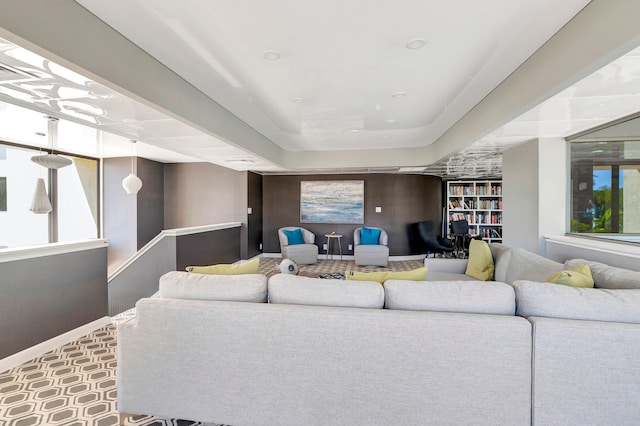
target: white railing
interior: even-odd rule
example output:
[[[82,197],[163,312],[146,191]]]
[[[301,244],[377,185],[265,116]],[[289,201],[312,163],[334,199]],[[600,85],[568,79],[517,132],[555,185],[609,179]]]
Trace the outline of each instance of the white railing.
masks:
[[[241,222],[229,222],[225,223],[190,227],[170,229],[162,231],[155,237],[128,259],[114,270],[108,277],[109,282],[130,266],[165,238],[170,237],[174,237],[213,231],[232,228],[241,226]]]

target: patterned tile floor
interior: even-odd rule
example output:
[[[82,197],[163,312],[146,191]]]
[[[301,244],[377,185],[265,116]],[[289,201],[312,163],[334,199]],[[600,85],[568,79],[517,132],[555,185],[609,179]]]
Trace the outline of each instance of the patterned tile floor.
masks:
[[[64,425],[68,426],[91,425],[106,426],[119,424],[119,417],[116,407],[117,385],[116,380],[116,352],[117,338],[116,327],[112,324],[28,362],[5,372],[0,372],[0,426]],[[317,264],[301,266],[300,275],[315,276],[326,273],[343,272],[347,270],[370,271],[391,270],[400,271],[414,269],[422,266],[423,260],[393,262],[386,268],[356,266],[353,261],[319,260]],[[127,419],[126,425],[173,425],[186,426],[205,425],[205,423],[171,419],[160,419],[149,416],[136,416]],[[277,258],[262,258],[260,272],[268,276],[279,272],[276,265],[281,261]],[[134,317],[136,312],[132,309],[113,318],[114,323]]]

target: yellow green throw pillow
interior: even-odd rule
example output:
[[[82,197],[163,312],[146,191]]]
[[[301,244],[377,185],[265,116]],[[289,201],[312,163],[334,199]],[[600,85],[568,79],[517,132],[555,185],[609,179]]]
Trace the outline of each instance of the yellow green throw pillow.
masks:
[[[232,264],[219,264],[208,266],[188,266],[186,269],[187,272],[202,274],[219,275],[230,275],[253,274],[258,274],[260,258],[257,258],[247,262]]]
[[[493,280],[495,267],[490,248],[485,241],[472,239],[470,242],[469,251],[469,257],[465,274],[481,281],[489,281]]]
[[[383,283],[388,280],[406,280],[421,281],[425,280],[427,269],[426,267],[420,268],[408,271],[401,271],[397,272],[391,271],[367,272],[349,271],[345,274],[347,280],[372,281]]]
[[[560,271],[548,278],[545,282],[555,283],[574,287],[589,288],[594,288],[594,281],[588,264],[582,264],[571,270]]]

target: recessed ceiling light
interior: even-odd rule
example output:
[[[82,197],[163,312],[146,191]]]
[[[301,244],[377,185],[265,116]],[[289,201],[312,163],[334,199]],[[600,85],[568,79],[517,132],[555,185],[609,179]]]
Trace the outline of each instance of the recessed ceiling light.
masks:
[[[268,50],[263,52],[263,57],[267,60],[273,61],[277,60],[281,57],[280,53],[274,50]]]
[[[427,41],[423,38],[416,38],[411,40],[406,43],[406,48],[409,49],[416,50],[414,49],[419,49],[425,46]]]
[[[407,94],[408,93],[401,91],[397,91],[399,92],[395,92],[390,95],[394,98],[402,98],[406,96]]]
[[[344,131],[345,133],[352,134],[356,134],[360,132],[360,129],[356,128],[351,128],[353,129],[348,129]]]
[[[392,118],[390,119],[384,120],[387,121],[385,122],[389,124],[393,124],[397,123],[397,120]]]
[[[291,102],[300,104],[305,102],[305,98],[301,97],[293,97],[295,98],[291,98]]]

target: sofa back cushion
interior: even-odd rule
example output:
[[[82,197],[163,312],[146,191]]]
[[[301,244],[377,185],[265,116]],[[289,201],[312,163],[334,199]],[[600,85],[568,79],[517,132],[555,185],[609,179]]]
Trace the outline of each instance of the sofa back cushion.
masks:
[[[267,280],[265,276],[260,274],[232,275],[219,275],[197,274],[179,271],[172,271],[165,274],[160,278],[159,284],[160,290],[158,295],[162,298],[231,301],[263,303],[267,301]]]
[[[513,285],[516,294],[517,314],[524,317],[532,316],[583,320],[640,323],[640,289],[631,289],[617,290],[573,287],[549,283],[526,281],[516,281]]]
[[[515,297],[513,287],[507,284],[498,282],[468,281],[427,281],[415,282],[395,280],[385,281],[385,309],[432,311],[490,314],[515,315]]]
[[[368,281],[349,281],[345,280],[312,278],[285,274],[275,274],[268,280],[268,298],[270,303],[314,305],[365,308],[382,308],[384,304],[384,290],[380,282]]]
[[[582,264],[588,264],[594,281],[595,288],[616,289],[640,289],[640,272],[610,266],[602,263],[580,259],[572,259],[565,261],[564,268],[569,270],[573,269]]]
[[[564,269],[564,265],[521,248],[511,248],[509,261],[505,275],[505,282],[511,284],[518,280],[527,280],[543,282],[554,274]]]
[[[494,280],[500,282],[506,282],[506,276],[507,270],[511,257],[511,247],[505,244],[499,243],[490,243],[489,246],[493,258],[494,264]]]

